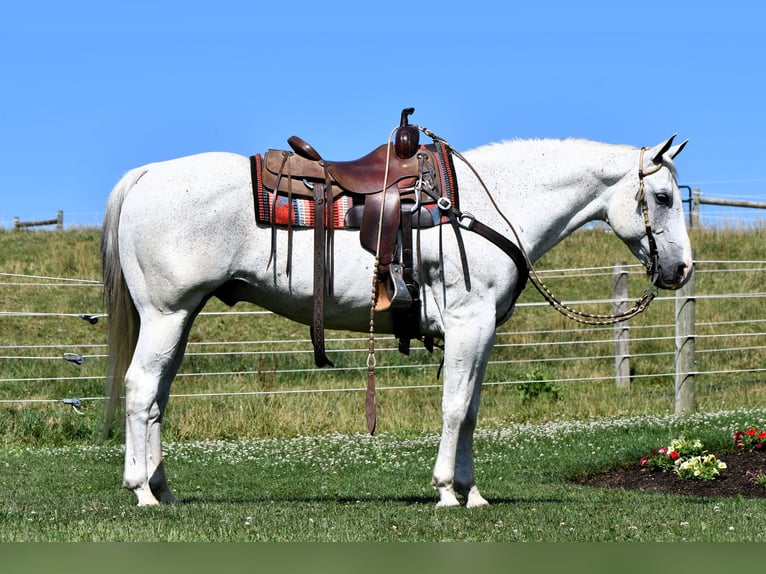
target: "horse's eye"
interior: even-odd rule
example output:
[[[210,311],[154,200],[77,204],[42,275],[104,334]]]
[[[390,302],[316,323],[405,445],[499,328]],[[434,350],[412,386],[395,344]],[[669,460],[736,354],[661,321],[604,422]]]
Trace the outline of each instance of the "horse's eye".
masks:
[[[657,204],[665,206],[671,205],[672,201],[672,196],[668,193],[664,192],[660,192],[655,195],[655,199]]]

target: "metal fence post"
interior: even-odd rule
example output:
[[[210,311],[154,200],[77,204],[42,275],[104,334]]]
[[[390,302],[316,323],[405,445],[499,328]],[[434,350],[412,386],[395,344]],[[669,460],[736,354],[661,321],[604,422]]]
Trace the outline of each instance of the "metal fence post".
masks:
[[[675,415],[687,414],[695,411],[696,406],[694,377],[696,371],[695,348],[695,274],[693,271],[687,284],[676,292],[675,301]]]
[[[615,383],[617,389],[630,389],[630,383],[629,326],[627,321],[623,321],[614,324],[615,358]],[[628,304],[628,276],[626,262],[614,264],[613,271],[613,305],[614,313],[618,314],[627,310]]]

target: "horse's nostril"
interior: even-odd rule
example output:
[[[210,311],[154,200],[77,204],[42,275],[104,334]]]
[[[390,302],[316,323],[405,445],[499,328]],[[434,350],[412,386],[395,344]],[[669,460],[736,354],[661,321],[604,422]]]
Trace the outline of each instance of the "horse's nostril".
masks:
[[[679,264],[677,267],[676,283],[680,286],[684,285],[690,277],[691,266],[685,263],[683,264]]]

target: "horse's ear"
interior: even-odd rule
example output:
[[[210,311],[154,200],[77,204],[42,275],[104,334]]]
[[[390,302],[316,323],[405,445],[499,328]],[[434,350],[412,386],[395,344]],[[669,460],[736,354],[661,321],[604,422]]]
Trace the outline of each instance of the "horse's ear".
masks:
[[[687,144],[689,140],[688,139],[680,144],[672,147],[668,150],[667,155],[671,158],[669,159],[674,159],[684,148]]]
[[[649,156],[652,162],[657,165],[661,164],[663,155],[668,152],[672,145],[673,141],[677,134],[673,134],[670,138],[663,143],[659,144],[650,150]]]

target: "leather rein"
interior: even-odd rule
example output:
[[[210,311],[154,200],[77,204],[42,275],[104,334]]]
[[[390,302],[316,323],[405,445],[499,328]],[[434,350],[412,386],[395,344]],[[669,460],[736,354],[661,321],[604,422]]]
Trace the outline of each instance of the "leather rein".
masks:
[[[661,162],[648,171],[644,171],[643,166],[644,153],[649,148],[641,148],[638,169],[639,189],[635,197],[641,206],[648,241],[650,249],[647,267],[647,275],[651,277],[651,284],[629,309],[619,313],[609,314],[597,314],[580,311],[569,306],[561,301],[542,280],[536,270],[532,261],[524,247],[515,228],[499,207],[487,186],[477,171],[468,160],[447,142],[426,128],[418,126],[421,131],[435,141],[440,140],[470,169],[483,188],[490,202],[502,219],[510,229],[516,241],[518,248],[526,264],[526,269],[522,269],[518,258],[512,257],[522,275],[519,279],[524,279],[527,273],[530,281],[547,302],[557,311],[570,320],[589,325],[609,325],[628,320],[645,311],[657,295],[658,291],[656,284],[659,277],[659,256],[651,226],[644,184],[644,178],[657,172],[663,167]],[[469,213],[458,213],[457,217],[463,226],[474,231],[481,230],[480,234],[502,248],[506,253],[510,254],[508,249],[501,244],[511,243],[504,236],[481,224]]]

